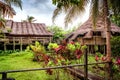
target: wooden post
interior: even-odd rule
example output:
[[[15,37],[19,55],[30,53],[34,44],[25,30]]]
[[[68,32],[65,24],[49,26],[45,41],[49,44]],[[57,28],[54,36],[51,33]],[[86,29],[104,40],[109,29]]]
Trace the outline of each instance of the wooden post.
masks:
[[[112,65],[113,67],[112,61],[111,61],[106,64],[107,72],[107,80],[113,80],[112,77],[113,79],[112,69]]]
[[[22,36],[20,39],[20,49],[22,52]]]
[[[113,80],[113,70],[112,69],[113,65],[112,61],[110,62],[109,63],[110,68],[109,66],[110,70],[109,68],[110,71],[109,73],[110,77],[110,80]]]
[[[50,43],[52,41],[52,37],[50,37]]]
[[[88,53],[86,48],[84,56],[84,80],[88,80],[88,57],[87,53]]]
[[[13,49],[15,52],[15,37],[13,37]]]
[[[106,45],[104,45],[104,56],[106,53]]]
[[[6,43],[5,38],[6,40],[6,35],[4,33],[4,49],[6,52]]]
[[[45,39],[43,39],[43,45],[45,45]]]
[[[5,73],[2,73],[2,80],[7,80],[7,73],[3,72]]]
[[[6,51],[6,42],[4,42],[4,51]]]

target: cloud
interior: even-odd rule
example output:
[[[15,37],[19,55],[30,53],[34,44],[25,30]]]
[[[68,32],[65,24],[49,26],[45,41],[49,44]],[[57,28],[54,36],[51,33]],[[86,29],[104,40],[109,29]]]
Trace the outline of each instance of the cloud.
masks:
[[[52,18],[51,20],[53,13],[53,12],[55,8],[55,6],[53,5],[51,0],[23,0],[23,6],[22,4],[23,10],[22,11],[18,8],[14,7],[14,8],[16,12],[16,16],[13,17],[14,22],[15,21],[19,21],[24,20],[26,19],[28,15],[31,16],[36,17],[34,18],[38,21],[35,22],[44,23],[47,25],[52,25]]]
[[[42,14],[47,14],[52,13],[55,8],[55,6],[51,4],[53,3],[49,0],[24,0],[23,3],[23,9],[30,13],[31,11],[31,13]]]

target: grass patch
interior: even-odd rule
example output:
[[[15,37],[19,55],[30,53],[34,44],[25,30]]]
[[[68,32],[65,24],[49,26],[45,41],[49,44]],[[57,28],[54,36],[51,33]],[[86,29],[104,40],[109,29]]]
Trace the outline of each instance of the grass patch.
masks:
[[[27,69],[36,68],[42,68],[42,63],[35,62],[31,61],[33,60],[33,54],[30,52],[19,52],[11,54],[7,55],[4,55],[0,56],[0,71],[13,70]],[[44,71],[36,71],[26,72],[10,73],[7,74],[9,79],[9,77],[11,77],[16,79],[17,80],[55,80],[56,76],[53,74],[54,75],[50,75],[46,74],[46,71],[42,70]],[[63,70],[60,70],[60,78],[62,78],[62,80],[74,80],[67,77],[70,77],[65,74]],[[1,80],[2,76],[0,73],[0,78]]]

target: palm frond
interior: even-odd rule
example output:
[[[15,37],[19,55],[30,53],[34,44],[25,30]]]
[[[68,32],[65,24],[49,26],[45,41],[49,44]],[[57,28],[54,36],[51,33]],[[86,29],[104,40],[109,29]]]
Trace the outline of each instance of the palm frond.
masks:
[[[67,26],[68,23],[73,21],[72,20],[72,19],[77,16],[81,14],[81,11],[82,13],[85,9],[85,6],[91,1],[89,0],[51,0],[53,1],[56,6],[57,4],[57,7],[54,12],[53,15],[53,19],[52,17],[53,21],[54,21],[57,16],[61,13],[62,13],[62,11],[66,13],[65,20],[65,25]]]
[[[90,11],[93,22],[93,27],[96,28],[97,16],[98,18],[99,12],[99,0],[92,0],[91,3],[91,11],[90,9],[91,13]]]
[[[19,7],[20,7],[21,10],[22,8],[22,1],[20,0],[3,0],[4,2],[11,6],[12,5]]]
[[[69,10],[65,17],[65,20],[64,24],[65,22],[65,27],[69,26],[68,25],[68,23],[72,22],[73,19],[81,17],[78,15],[81,15],[82,12],[84,12],[85,8],[83,7],[80,8],[76,6],[72,6]]]
[[[61,9],[60,8],[56,8],[53,13],[52,20],[53,24],[54,22],[56,17],[61,13]]]
[[[4,27],[5,29],[5,26],[6,20],[0,16],[0,28]]]
[[[120,12],[120,0],[109,0],[108,3],[109,1],[109,6],[110,8],[116,16],[115,16],[116,18],[118,14],[119,16]]]
[[[6,4],[1,1],[0,2],[0,12],[1,16],[4,16],[2,17],[6,16],[10,17],[9,16],[11,17],[16,14],[15,13],[15,12],[13,8]]]

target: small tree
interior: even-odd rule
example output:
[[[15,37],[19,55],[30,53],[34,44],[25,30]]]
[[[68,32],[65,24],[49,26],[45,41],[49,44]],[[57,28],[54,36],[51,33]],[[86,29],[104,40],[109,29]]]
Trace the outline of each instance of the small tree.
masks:
[[[35,17],[31,16],[27,16],[27,22],[30,22],[31,23],[36,21]]]
[[[59,44],[59,40],[63,40],[65,36],[66,32],[64,30],[57,26],[52,26],[48,27],[48,30],[52,32],[53,32],[54,36],[53,34],[53,42],[58,42]]]

